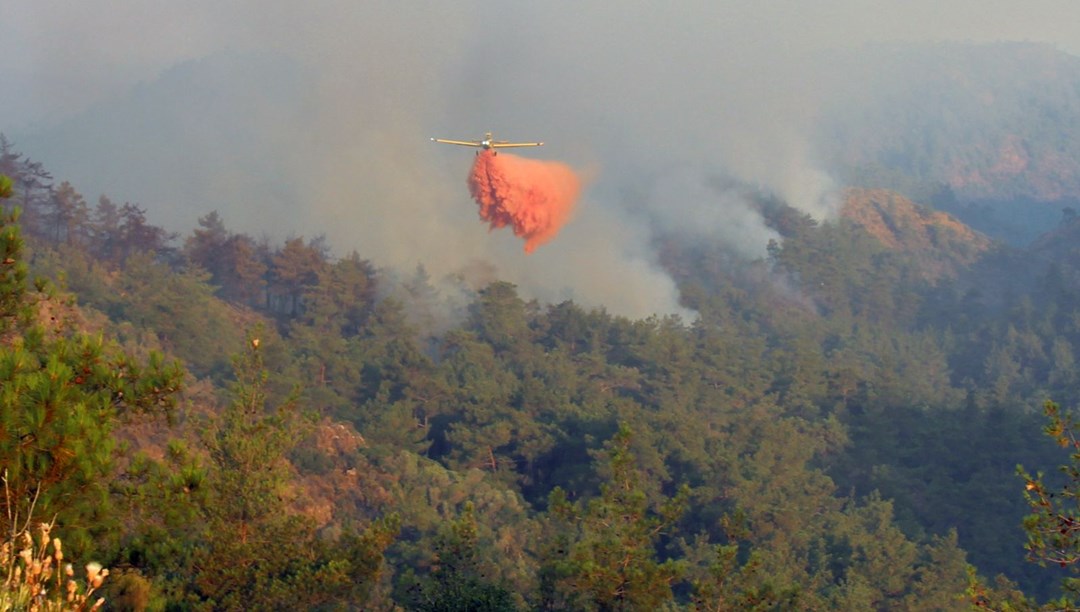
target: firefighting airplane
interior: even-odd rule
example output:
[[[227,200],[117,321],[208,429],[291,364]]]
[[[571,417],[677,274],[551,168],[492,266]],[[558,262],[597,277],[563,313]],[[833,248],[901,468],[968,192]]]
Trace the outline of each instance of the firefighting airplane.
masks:
[[[499,140],[492,140],[492,132],[487,132],[482,140],[472,141],[466,141],[432,138],[431,141],[438,143],[466,146],[487,150],[493,149],[523,147],[530,147],[543,146],[544,142],[521,142],[517,143]],[[493,152],[497,155],[497,150]]]

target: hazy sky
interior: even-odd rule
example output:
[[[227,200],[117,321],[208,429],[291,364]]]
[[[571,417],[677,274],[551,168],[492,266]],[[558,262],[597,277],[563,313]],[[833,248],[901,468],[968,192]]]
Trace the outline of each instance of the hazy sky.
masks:
[[[482,260],[532,298],[574,300],[632,316],[678,311],[673,284],[659,268],[649,240],[657,223],[730,245],[748,257],[760,256],[771,233],[735,194],[717,193],[708,180],[720,171],[771,189],[816,216],[828,215],[830,182],[812,158],[806,129],[825,89],[805,64],[814,51],[878,41],[1033,41],[1080,54],[1080,1],[846,0],[747,2],[486,2],[314,1],[0,0],[0,130],[16,141],[17,148],[71,182],[94,204],[99,193],[147,207],[151,221],[184,232],[211,209],[220,211],[229,227],[237,231],[328,235],[338,253],[354,249],[377,264],[409,269],[422,262],[436,277]],[[506,138],[543,139],[548,145],[528,155],[567,161],[590,178],[576,218],[558,238],[528,257],[510,232],[486,232],[464,185],[472,153],[429,143],[428,136],[471,138],[490,130]]]

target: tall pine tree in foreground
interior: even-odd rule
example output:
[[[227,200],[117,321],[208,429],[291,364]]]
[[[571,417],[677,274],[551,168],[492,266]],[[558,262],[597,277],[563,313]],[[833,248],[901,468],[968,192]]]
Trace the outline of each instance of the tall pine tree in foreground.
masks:
[[[110,433],[116,419],[132,411],[153,412],[170,410],[181,373],[179,368],[162,366],[159,356],[152,357],[150,367],[143,369],[113,346],[79,332],[65,314],[66,305],[50,293],[46,283],[37,280],[29,290],[17,209],[0,209],[0,478],[0,576],[0,610],[97,610],[104,604],[99,592],[109,572],[96,563],[86,565],[85,583],[79,584],[68,550],[53,530],[58,521],[84,550],[88,531],[102,531],[102,525],[90,523],[95,514],[104,513],[105,478],[110,472],[112,456]],[[13,182],[0,174],[0,201],[12,197]]]
[[[71,304],[56,295],[46,281],[36,278],[31,285],[19,225],[20,210],[4,208],[0,213],[0,458],[7,494],[0,501],[0,523],[7,533],[36,518],[50,520],[55,516],[69,537],[91,531],[106,504],[106,481],[112,470],[114,445],[110,434],[119,420],[141,413],[170,414],[183,375],[179,365],[165,363],[161,356],[153,353],[143,365],[101,336],[92,336],[78,329],[75,311]],[[0,196],[11,196],[11,181],[0,180]]]

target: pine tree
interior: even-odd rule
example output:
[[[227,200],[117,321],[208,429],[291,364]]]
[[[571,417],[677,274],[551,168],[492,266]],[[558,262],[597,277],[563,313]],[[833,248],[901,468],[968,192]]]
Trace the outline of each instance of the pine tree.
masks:
[[[478,545],[477,527],[472,503],[467,503],[461,516],[446,526],[436,535],[434,544],[435,552],[432,572],[417,585],[410,609],[420,612],[499,612],[516,610],[511,592],[488,577],[492,568],[487,568]]]
[[[308,424],[293,396],[279,406],[267,409],[268,371],[264,368],[261,335],[257,329],[249,338],[247,351],[235,359],[235,381],[231,387],[232,402],[207,424],[203,440],[209,459],[197,479],[204,491],[192,500],[194,520],[166,526],[167,535],[185,542],[191,553],[180,559],[163,559],[158,566],[147,569],[170,578],[170,597],[176,605],[219,610],[333,608],[364,603],[381,572],[382,554],[398,532],[397,519],[392,516],[368,526],[365,530],[330,540],[320,537],[312,520],[289,509],[290,471],[286,456],[304,436]]]
[[[646,492],[645,475],[637,469],[631,443],[632,435],[628,427],[622,426],[617,434],[606,446],[611,477],[601,488],[600,496],[590,501],[571,503],[560,488],[551,494],[549,512],[554,519],[553,532],[541,571],[541,609],[560,609],[568,604],[571,608],[601,611],[657,610],[673,599],[672,586],[684,573],[686,564],[672,559],[661,561],[656,558],[656,547],[660,538],[682,513],[688,491],[685,487],[674,497],[658,505],[651,504]]]
[[[280,299],[284,300],[283,314],[289,317],[297,316],[302,310],[302,297],[306,289],[318,284],[320,271],[326,266],[326,256],[320,239],[311,240],[306,245],[302,237],[287,239],[285,245],[273,256],[271,274],[273,288]]]
[[[14,146],[4,135],[0,133],[0,173],[8,176],[12,183],[13,192],[8,196],[14,204],[22,209],[24,217],[20,220],[23,229],[28,235],[41,236],[46,235],[42,216],[53,191],[51,174],[45,170],[41,162],[34,162],[15,151]]]
[[[1074,415],[1063,414],[1057,404],[1049,400],[1044,403],[1044,411],[1049,421],[1044,430],[1058,445],[1070,450],[1070,461],[1060,467],[1067,483],[1055,493],[1044,481],[1042,473],[1030,474],[1021,466],[1017,466],[1017,473],[1025,482],[1024,496],[1033,513],[1024,518],[1023,527],[1028,536],[1026,546],[1028,559],[1041,565],[1052,565],[1070,569],[1070,577],[1064,580],[1065,597],[1063,601],[1074,607],[1080,599],[1080,578],[1076,577],[1080,569],[1080,464],[1080,432]]]
[[[155,353],[144,366],[99,336],[89,336],[76,329],[70,315],[70,306],[53,294],[47,282],[35,279],[33,287],[28,286],[28,269],[22,258],[23,243],[18,223],[19,210],[0,212],[0,437],[0,461],[10,496],[1,501],[0,522],[13,529],[17,517],[25,521],[32,512],[47,517],[60,512],[62,521],[77,521],[79,516],[100,510],[113,457],[112,431],[118,420],[135,413],[170,414],[183,373],[178,365],[166,363]],[[9,192],[8,182],[0,180],[0,191]]]

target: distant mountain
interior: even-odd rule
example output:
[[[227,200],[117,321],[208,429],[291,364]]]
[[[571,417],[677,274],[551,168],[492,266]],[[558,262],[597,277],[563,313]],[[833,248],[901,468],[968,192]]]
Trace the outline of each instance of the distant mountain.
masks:
[[[834,59],[849,77],[822,118],[821,146],[841,171],[872,171],[876,166],[913,177],[947,184],[960,199],[1029,198],[1046,202],[1080,197],[1080,76],[1080,59],[1042,44],[938,44],[873,46],[860,51],[857,57],[838,57]]]
[[[853,188],[846,191],[840,215],[865,229],[889,249],[900,251],[913,257],[928,280],[936,280],[946,276],[954,276],[962,269],[968,267],[990,248],[991,240],[947,213],[928,209],[894,192],[886,190]]]
[[[1065,212],[1065,216],[1056,228],[1042,235],[1031,246],[1029,251],[1034,259],[1056,267],[1062,287],[1074,292],[1080,292],[1080,217],[1075,209],[1068,208]]]
[[[1043,256],[1051,259],[1076,258],[1080,263],[1080,217],[1075,209],[1067,209],[1064,218],[1056,228],[1042,235],[1032,245],[1030,250],[1033,254]]]
[[[922,278],[937,284],[947,279],[952,290],[961,292],[977,290],[986,306],[1008,305],[1015,294],[1052,289],[1080,294],[1080,216],[1075,209],[1066,206],[1063,219],[1052,229],[1038,236],[1028,247],[1013,247],[992,239],[950,214],[921,205],[893,191],[882,189],[850,188],[844,194],[840,216],[865,230],[889,250],[902,253],[912,260]]]
[[[1010,225],[1032,220],[1010,215],[1010,207],[1047,208],[1051,214],[1036,214],[1043,230],[1048,219],[1058,218],[1059,204],[1080,201],[1080,59],[1047,45],[1022,43],[974,44],[943,43],[924,45],[876,45],[854,51],[835,52],[824,59],[826,74],[836,75],[820,118],[817,140],[820,151],[835,173],[854,185],[892,188],[918,200],[933,204],[1001,233]]]

